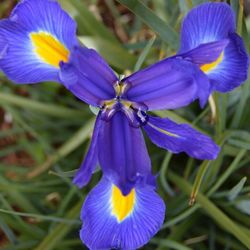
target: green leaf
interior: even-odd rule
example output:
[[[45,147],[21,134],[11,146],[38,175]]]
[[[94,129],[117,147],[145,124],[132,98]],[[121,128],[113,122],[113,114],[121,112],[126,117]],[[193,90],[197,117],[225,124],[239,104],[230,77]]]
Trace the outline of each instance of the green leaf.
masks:
[[[98,51],[105,59],[108,63],[115,67],[119,69],[123,72],[126,69],[132,69],[136,62],[136,57],[123,48],[124,47],[119,46],[111,41],[99,38],[100,37],[92,37],[80,36],[79,39],[84,45],[90,48],[92,48]]]
[[[151,242],[163,247],[164,247],[165,250],[165,247],[172,249],[179,250],[192,250],[192,249],[176,241],[165,239],[155,238],[151,240]]]
[[[177,50],[178,46],[178,34],[166,23],[161,19],[151,10],[139,0],[118,0],[118,2],[119,2],[128,8],[137,16],[141,18],[143,22],[144,22],[154,31],[160,36],[162,40],[168,44],[171,48]]]
[[[5,209],[0,209],[0,213],[10,214],[12,215],[16,215],[24,217],[34,218],[41,221],[46,220],[54,222],[69,224],[80,224],[80,221],[78,220],[67,219],[55,217],[53,216],[39,215],[41,214],[26,213],[13,211],[3,210]]]
[[[18,242],[16,237],[14,233],[8,225],[8,224],[5,223],[4,219],[0,217],[0,227],[7,237],[12,244],[16,244]]]
[[[69,154],[82,144],[88,137],[93,128],[93,126],[94,120],[90,120],[81,128],[64,144],[52,155],[49,156],[46,162],[34,169],[32,172],[28,173],[27,177],[29,178],[33,178],[48,170],[54,164],[62,158],[68,155]]]
[[[250,239],[249,235],[246,234],[244,230],[243,230],[233,221],[217,207],[215,206],[213,202],[209,200],[206,196],[201,193],[200,192],[197,196],[197,201],[211,218],[220,226],[225,230],[232,234],[247,247],[250,248]],[[185,180],[172,172],[169,172],[169,177],[182,191],[188,195],[189,195],[192,189],[192,186]]]
[[[0,93],[0,104],[8,105],[6,104],[8,104],[16,106],[22,108],[30,110],[39,112],[44,114],[47,115],[64,118],[71,118],[71,119],[75,118],[79,118],[79,116],[84,116],[84,113],[81,111],[67,108],[52,104],[46,104],[35,101],[27,98],[5,93]]]
[[[67,10],[69,9],[71,13],[76,20],[78,24],[78,29],[82,36],[83,35],[89,35],[101,38],[115,43],[119,46],[120,46],[119,42],[109,29],[100,21],[96,19],[96,17],[89,11],[88,6],[83,2],[85,1],[73,0],[68,1],[63,0],[59,0],[60,4]]]
[[[233,161],[221,175],[217,180],[215,184],[212,186],[208,192],[209,197],[211,195],[218,190],[232,173],[237,169],[238,165],[242,160],[242,159],[245,155],[247,151],[245,150],[241,150],[236,157],[235,157]]]
[[[140,55],[135,65],[134,70],[135,71],[136,71],[140,70],[147,56],[155,41],[156,37],[154,35],[154,37],[150,39]]]
[[[235,200],[242,190],[246,181],[247,181],[247,177],[243,177],[238,184],[231,189],[228,194],[228,199],[231,201]]]
[[[61,241],[71,229],[74,224],[68,225],[70,224],[60,223],[50,232],[34,250],[53,250],[58,243],[61,242]],[[80,210],[82,205],[82,201],[80,201],[65,215],[65,219],[70,220],[74,220],[80,216]]]
[[[249,215],[250,215],[250,200],[242,200],[238,202],[237,201],[236,207],[241,211]]]

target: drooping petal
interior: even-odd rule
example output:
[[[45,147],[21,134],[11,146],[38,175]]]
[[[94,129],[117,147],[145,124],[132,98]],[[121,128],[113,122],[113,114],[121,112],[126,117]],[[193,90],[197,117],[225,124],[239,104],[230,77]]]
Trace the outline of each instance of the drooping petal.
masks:
[[[149,241],[157,232],[160,228],[163,222],[165,214],[165,206],[163,200],[155,192],[152,186],[139,185],[135,186],[127,196],[124,196],[119,189],[106,178],[104,177],[95,188],[88,195],[82,208],[81,214],[81,218],[83,222],[83,226],[80,232],[81,241],[91,250],[101,250],[118,249],[127,250],[138,249]]]
[[[235,31],[235,17],[233,12],[229,5],[225,3],[204,3],[191,10],[185,18],[182,25],[181,36],[181,47],[179,53],[183,53],[193,49],[204,43],[208,43],[228,38],[228,34]]]
[[[80,99],[90,104],[95,106],[101,105],[104,100],[109,100],[115,97],[115,90],[113,86],[118,80],[118,79],[112,70],[96,51],[83,47],[75,47],[71,54],[69,63],[61,63],[60,79],[65,86],[67,88],[76,96]]]
[[[212,85],[213,90],[223,92],[227,92],[232,90],[237,87],[241,84],[247,79],[248,73],[249,61],[249,57],[246,51],[242,38],[235,33],[231,33],[233,34],[229,34],[229,43],[227,47],[223,51],[221,55],[215,62],[210,64],[206,64],[201,67],[201,70],[208,75],[209,78]]]
[[[149,174],[151,170],[151,164],[141,130],[137,128],[130,126],[125,114],[120,111],[113,115],[110,121],[103,121],[104,125],[100,129],[98,142],[99,148],[98,152],[99,160],[103,173],[107,176],[122,190],[123,194],[127,194],[139,179],[143,178]]]
[[[51,80],[58,81],[59,64],[61,61],[68,62],[70,51],[77,43],[76,32],[76,25],[73,19],[65,12],[62,9],[58,3],[50,0],[25,0],[17,4],[9,19],[0,20],[0,40],[5,41],[5,45],[0,47],[0,68],[11,80],[17,83],[32,83]]]
[[[212,160],[216,158],[220,149],[212,140],[211,138],[197,131],[188,125],[186,124],[177,124],[169,119],[149,116],[148,122],[144,127],[147,134],[153,143],[160,147],[175,153],[185,152],[190,156],[199,159],[205,159]]]
[[[100,117],[100,113],[99,113],[96,119],[96,120],[90,145],[87,153],[80,167],[73,180],[73,183],[79,187],[80,188],[84,187],[89,182],[92,175],[97,165],[98,161],[98,144],[97,146],[98,141],[98,137],[100,129],[100,127],[102,124],[101,118]]]
[[[126,93],[126,98],[133,102],[145,103],[149,110],[162,109],[176,109],[187,105],[199,97],[203,103],[207,100],[209,93],[209,83],[197,66],[187,61],[176,58],[170,58],[161,61],[124,79],[123,81],[130,85]],[[200,84],[204,87],[199,88]]]

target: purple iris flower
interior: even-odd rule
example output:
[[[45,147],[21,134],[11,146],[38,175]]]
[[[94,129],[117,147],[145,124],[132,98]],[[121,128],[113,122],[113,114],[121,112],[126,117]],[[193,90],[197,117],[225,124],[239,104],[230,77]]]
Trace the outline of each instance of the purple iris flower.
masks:
[[[85,102],[99,108],[90,146],[85,158],[73,181],[79,187],[86,185],[99,164],[104,176],[100,183],[90,192],[82,208],[82,214],[83,226],[80,233],[82,241],[91,249],[108,249],[112,248],[129,249],[135,249],[145,244],[159,229],[164,219],[165,207],[163,202],[155,192],[155,179],[151,172],[151,163],[141,129],[143,129],[152,141],[158,146],[175,153],[185,152],[190,156],[200,159],[215,159],[219,151],[219,147],[207,136],[184,124],[177,124],[169,119],[152,116],[147,112],[157,109],[173,109],[185,106],[198,98],[201,102],[206,101],[209,93],[209,88],[200,88],[201,84],[209,86],[207,78],[200,70],[191,63],[181,59],[172,58],[161,61],[149,67],[120,80],[100,55],[94,50],[81,47],[77,47],[72,51],[69,63],[61,63],[60,80],[73,94]]]
[[[181,36],[181,45],[178,56],[196,64],[204,74],[208,76],[211,86],[211,91],[227,92],[237,87],[247,79],[249,59],[242,39],[236,32],[235,16],[233,11],[229,5],[225,3],[204,3],[191,10],[185,18],[182,25]]]
[[[71,54],[70,63],[61,63],[60,80],[76,96],[89,104],[100,108],[96,121],[91,144],[84,161],[74,179],[74,183],[81,187],[87,184],[99,163],[105,176],[118,186],[124,195],[128,194],[135,184],[151,172],[151,165],[141,130],[144,129],[149,138],[158,146],[175,153],[185,152],[193,158],[215,160],[219,150],[218,146],[207,136],[195,130],[188,125],[177,124],[169,119],[151,116],[148,111],[159,109],[173,109],[185,106],[201,96],[203,96],[198,85],[206,83],[206,78],[192,63],[179,59],[172,58],[166,59],[135,73],[130,76],[120,80],[98,53],[91,49],[77,47]]]

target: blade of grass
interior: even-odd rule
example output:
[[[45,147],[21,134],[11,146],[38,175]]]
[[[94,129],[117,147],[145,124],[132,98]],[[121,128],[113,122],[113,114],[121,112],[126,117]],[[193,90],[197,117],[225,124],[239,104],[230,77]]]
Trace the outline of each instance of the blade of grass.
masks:
[[[3,177],[0,174],[0,187],[6,185],[8,185],[10,188],[9,190],[6,190],[6,192],[10,198],[14,201],[17,206],[18,204],[18,206],[26,211],[30,211],[35,213],[39,213],[39,212],[27,198],[17,190],[15,188],[11,188],[11,186],[9,181],[8,181]]]
[[[79,39],[83,44],[90,48],[92,48],[96,50],[113,66],[119,69],[123,72],[124,69],[133,69],[133,66],[136,62],[136,57],[128,52],[127,50],[120,46],[119,46],[111,41],[102,39],[98,37],[80,36]]]
[[[55,152],[55,154],[49,156],[47,161],[42,164],[42,165],[35,168],[32,172],[28,173],[27,178],[30,179],[36,177],[46,171],[54,164],[62,158],[68,155],[69,154],[82,144],[88,137],[91,131],[92,131],[93,125],[94,120],[93,119],[89,121],[88,122],[88,123],[81,128],[64,144]]]
[[[192,250],[192,249],[176,241],[166,239],[154,238],[149,242],[156,243],[154,244],[159,245],[157,246],[164,247],[165,250],[165,247],[172,249],[179,250]]]
[[[26,98],[11,94],[4,93],[0,93],[0,104],[2,104],[6,105],[6,104],[18,106],[18,107],[35,111],[43,113],[47,115],[56,116],[54,117],[68,118],[75,119],[80,117],[83,116],[83,112],[79,110],[76,110],[58,106],[57,105],[49,104],[45,104]]]
[[[88,7],[84,2],[84,1],[75,0],[67,1],[63,0],[59,0],[60,4],[66,9],[70,9],[71,13],[74,14],[74,18],[75,18],[78,24],[78,31],[82,34],[86,34],[99,37],[105,40],[108,40],[113,42],[117,44],[118,45],[120,44],[117,39],[108,28],[105,27],[101,21],[97,20],[93,13],[89,11]]]
[[[125,6],[132,11],[135,15],[139,17],[154,31],[161,37],[163,41],[167,43],[169,46],[175,50],[177,50],[178,46],[178,34],[166,23],[161,19],[150,9],[139,0],[116,0]]]
[[[245,155],[247,151],[245,150],[241,150],[237,156],[234,160],[222,175],[219,177],[217,181],[211,188],[208,192],[208,196],[212,195],[212,194],[218,190],[225,181],[233,172],[237,167],[239,163]]]
[[[210,217],[214,219],[214,221],[224,229],[233,235],[247,247],[250,248],[250,239],[248,235],[236,224],[226,215],[218,208],[204,195],[200,193],[197,196],[197,201],[207,213]],[[189,195],[192,189],[192,186],[186,181],[182,178],[172,172],[169,172],[169,176],[170,180],[174,182],[182,191],[188,195]]]
[[[5,223],[4,219],[0,217],[0,227],[9,240],[11,244],[16,244],[18,242],[16,237],[14,233],[10,227]]]
[[[48,221],[60,223],[69,224],[76,224],[76,225],[80,224],[80,222],[79,220],[75,220],[60,218],[52,216],[43,215],[30,213],[26,213],[20,212],[12,211],[1,209],[0,208],[0,213],[10,214],[12,215],[16,215],[24,217],[34,218],[40,221]]]
[[[140,70],[147,56],[155,41],[156,37],[155,35],[154,37],[150,39],[145,47],[141,53],[135,65],[134,70],[135,71],[136,71]]]
[[[34,250],[53,250],[55,247],[71,229],[71,227],[74,225],[63,224],[65,223],[61,223],[57,225],[52,232],[50,232]],[[80,211],[82,204],[82,202],[80,201],[66,214],[65,218],[68,220],[74,220],[77,218],[79,218]]]
[[[171,160],[172,155],[171,153],[167,153],[164,159],[160,168],[160,178],[161,184],[165,191],[171,196],[173,196],[175,193],[174,192],[169,185],[167,181],[166,175],[167,177],[167,172],[170,160]]]

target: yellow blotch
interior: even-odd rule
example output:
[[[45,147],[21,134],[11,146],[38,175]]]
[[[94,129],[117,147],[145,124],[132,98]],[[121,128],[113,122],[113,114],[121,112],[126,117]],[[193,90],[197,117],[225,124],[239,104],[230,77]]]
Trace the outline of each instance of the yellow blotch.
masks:
[[[169,136],[175,137],[177,138],[181,137],[179,135],[172,133],[163,129],[159,128],[155,126],[151,123],[148,123],[148,125],[160,132]]]
[[[211,63],[202,65],[200,68],[204,73],[206,73],[216,68],[223,59],[224,53],[222,52],[218,58],[216,59],[217,60]]]
[[[117,220],[120,222],[122,221],[133,211],[135,203],[135,189],[132,189],[128,195],[126,196],[124,196],[118,187],[114,186],[113,185],[112,192],[112,197],[111,201],[112,205],[112,214],[116,216]]]
[[[69,58],[69,51],[63,44],[50,34],[43,32],[39,32],[37,33],[31,33],[30,36],[32,43],[35,52],[38,56],[41,59],[46,63],[55,67],[59,68],[59,64],[61,61],[66,62],[68,62]]]

